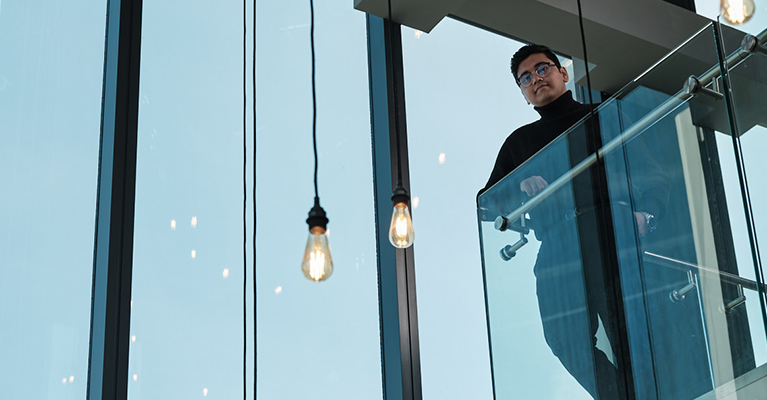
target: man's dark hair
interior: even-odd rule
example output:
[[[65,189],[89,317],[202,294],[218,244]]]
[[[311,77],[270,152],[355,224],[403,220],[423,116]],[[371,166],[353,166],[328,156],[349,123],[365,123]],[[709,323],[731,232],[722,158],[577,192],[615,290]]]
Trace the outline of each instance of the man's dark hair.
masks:
[[[533,54],[542,53],[553,62],[554,62],[558,69],[562,67],[557,57],[550,48],[542,45],[530,44],[519,49],[513,56],[511,60],[511,71],[516,82],[518,78],[517,74],[520,63]]]

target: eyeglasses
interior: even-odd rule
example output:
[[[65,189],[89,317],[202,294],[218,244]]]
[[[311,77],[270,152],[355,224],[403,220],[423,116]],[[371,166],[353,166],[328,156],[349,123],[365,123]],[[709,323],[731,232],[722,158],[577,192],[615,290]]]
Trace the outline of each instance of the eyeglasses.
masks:
[[[550,74],[552,66],[556,66],[556,64],[552,62],[543,62],[536,65],[534,70],[536,75],[542,78],[546,77]],[[517,83],[522,87],[528,87],[532,85],[534,81],[533,74],[530,72],[525,72],[518,78]]]

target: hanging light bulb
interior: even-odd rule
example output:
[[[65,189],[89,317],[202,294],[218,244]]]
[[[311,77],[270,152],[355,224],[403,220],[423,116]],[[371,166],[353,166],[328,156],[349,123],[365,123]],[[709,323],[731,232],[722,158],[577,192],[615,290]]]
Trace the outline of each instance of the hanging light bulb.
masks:
[[[318,197],[315,197],[315,205],[310,211],[307,220],[309,227],[309,236],[303,258],[302,263],[302,272],[307,279],[317,282],[323,281],[329,278],[333,271],[333,265],[326,232],[328,220],[324,210],[320,206]]]
[[[317,282],[323,281],[329,278],[333,271],[333,265],[326,232],[328,220],[325,212],[320,205],[318,190],[318,175],[317,130],[317,117],[315,71],[314,20],[314,13],[313,0],[310,0],[310,29],[312,102],[313,106],[312,135],[314,158],[314,188],[315,194],[314,205],[309,213],[306,221],[309,227],[309,236],[302,262],[302,272],[307,279]]]
[[[752,17],[755,11],[755,5],[753,0],[720,0],[720,12],[722,17],[732,24],[739,25],[744,23]]]
[[[398,184],[392,197],[392,201],[394,204],[389,234],[389,239],[392,245],[397,248],[408,248],[413,244],[415,237],[412,219],[408,205],[409,196],[406,190]]]

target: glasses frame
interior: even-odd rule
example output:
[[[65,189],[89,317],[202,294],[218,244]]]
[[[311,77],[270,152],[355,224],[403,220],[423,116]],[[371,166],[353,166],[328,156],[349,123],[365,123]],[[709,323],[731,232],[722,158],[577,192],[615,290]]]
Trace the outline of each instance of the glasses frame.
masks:
[[[517,84],[521,87],[531,87],[534,81],[533,77],[533,72],[542,78],[547,77],[551,72],[552,67],[557,67],[556,63],[549,61],[538,62],[534,67],[533,71],[525,71],[520,77],[516,79]],[[528,82],[524,84],[522,83],[523,79],[527,79],[528,74],[531,78]]]

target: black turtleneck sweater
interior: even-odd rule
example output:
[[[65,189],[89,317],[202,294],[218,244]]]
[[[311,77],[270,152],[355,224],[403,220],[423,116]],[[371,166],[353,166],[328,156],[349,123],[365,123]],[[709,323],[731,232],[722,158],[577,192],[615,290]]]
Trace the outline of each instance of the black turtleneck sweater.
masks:
[[[551,103],[541,107],[533,107],[542,117],[537,121],[523,126],[514,131],[505,141],[500,150],[490,177],[480,194],[487,190],[525,162],[589,113],[592,106],[579,103],[574,100],[571,92],[568,91]],[[632,170],[632,184],[637,186],[634,192],[636,211],[646,211],[661,219],[665,213],[669,190],[668,180],[641,140],[635,140],[629,145],[632,152],[642,160],[641,165]],[[570,157],[571,167],[595,151],[591,135],[600,135],[598,126],[588,134],[585,123],[567,137],[568,154],[563,156]],[[588,193],[592,192],[595,182],[588,181],[585,176],[573,179],[573,190]],[[521,176],[516,179],[506,200],[512,200],[510,196],[524,201],[526,197],[518,187],[518,181],[530,176]],[[499,205],[501,210],[511,213],[520,203],[513,199],[513,204]],[[617,194],[613,191],[610,197],[614,200],[628,200],[628,193]],[[612,174],[608,171],[608,179],[625,179],[625,172]],[[543,176],[550,183],[559,176]],[[551,158],[550,162],[560,162]],[[595,205],[590,201],[590,207]],[[579,203],[578,207],[585,206]]]
[[[505,141],[500,150],[493,170],[483,192],[496,183],[516,168],[589,113],[590,107],[575,101],[572,97],[572,93],[568,91],[551,103],[541,107],[533,107],[542,117],[537,121],[523,126],[514,131]]]

